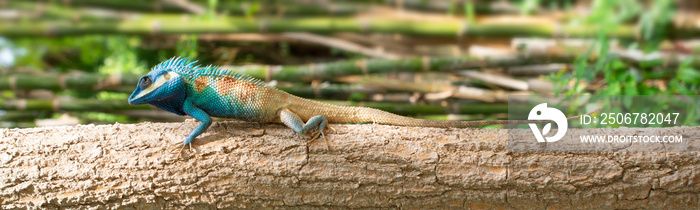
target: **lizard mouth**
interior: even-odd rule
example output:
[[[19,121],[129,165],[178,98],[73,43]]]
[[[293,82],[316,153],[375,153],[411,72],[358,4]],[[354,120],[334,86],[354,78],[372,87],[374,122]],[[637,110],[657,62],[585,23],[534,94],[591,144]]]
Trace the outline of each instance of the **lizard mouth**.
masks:
[[[129,97],[128,102],[131,105],[137,105],[144,104],[144,102],[138,101],[133,98],[134,97]]]
[[[142,94],[143,90],[139,90],[138,87],[130,96],[128,99],[128,103],[131,105],[139,105],[147,103],[147,101],[146,99],[145,101],[143,96],[146,94]]]

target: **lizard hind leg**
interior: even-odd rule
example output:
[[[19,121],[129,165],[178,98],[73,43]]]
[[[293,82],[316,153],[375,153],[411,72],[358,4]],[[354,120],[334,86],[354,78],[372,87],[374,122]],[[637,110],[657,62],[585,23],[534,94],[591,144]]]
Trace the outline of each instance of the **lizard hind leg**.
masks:
[[[323,116],[319,115],[311,117],[305,124],[298,115],[289,110],[285,109],[280,112],[280,117],[282,122],[296,132],[304,134],[311,132],[312,137],[311,141],[315,140],[320,136],[324,138],[328,150],[330,148],[323,132],[326,127],[328,123],[327,119]]]

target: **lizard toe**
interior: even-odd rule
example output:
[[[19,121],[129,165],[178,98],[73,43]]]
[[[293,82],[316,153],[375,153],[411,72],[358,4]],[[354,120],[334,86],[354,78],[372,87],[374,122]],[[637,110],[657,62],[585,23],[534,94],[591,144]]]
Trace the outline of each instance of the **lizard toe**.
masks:
[[[330,149],[330,145],[323,131],[316,131],[311,134],[312,136],[312,138],[308,141],[310,142],[314,141],[318,139],[320,138],[318,137],[322,137],[322,138],[326,146],[327,151],[331,151]]]
[[[338,131],[334,128],[330,126],[327,126],[327,128],[333,131],[333,133],[337,132]]]
[[[190,153],[193,152],[192,146],[192,142],[187,143],[186,144],[184,140],[183,142],[180,142],[173,144],[174,146],[171,150],[170,154],[171,153],[172,154],[176,152],[178,153],[177,158],[179,159],[182,155],[184,149],[188,147],[190,148],[188,149]]]

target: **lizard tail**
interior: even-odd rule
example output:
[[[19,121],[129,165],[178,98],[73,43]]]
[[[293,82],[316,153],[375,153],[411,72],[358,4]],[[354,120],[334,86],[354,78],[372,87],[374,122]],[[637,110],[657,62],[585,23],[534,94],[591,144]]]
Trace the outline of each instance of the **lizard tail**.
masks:
[[[545,124],[555,122],[550,120],[489,120],[467,121],[447,121],[437,120],[419,119],[397,115],[392,113],[387,112],[371,108],[363,107],[350,107],[355,113],[359,122],[372,122],[382,124],[421,127],[468,127],[490,125],[517,124]],[[603,109],[601,108],[583,115],[579,115],[567,118],[567,120],[572,120],[577,119],[585,115],[589,115]],[[347,122],[350,123],[359,123],[357,122]]]
[[[436,120],[418,119],[399,115],[376,109],[365,107],[359,107],[339,106],[301,98],[296,98],[295,102],[289,106],[305,121],[314,116],[319,115],[323,116],[327,119],[329,123],[373,123],[404,126],[423,127],[468,127],[488,125],[515,124],[527,124],[532,123],[539,124],[550,123],[554,121],[542,120],[491,120],[469,121],[448,121]],[[579,118],[584,115],[573,116],[566,119],[571,120]],[[593,114],[603,108],[601,108],[585,115]]]

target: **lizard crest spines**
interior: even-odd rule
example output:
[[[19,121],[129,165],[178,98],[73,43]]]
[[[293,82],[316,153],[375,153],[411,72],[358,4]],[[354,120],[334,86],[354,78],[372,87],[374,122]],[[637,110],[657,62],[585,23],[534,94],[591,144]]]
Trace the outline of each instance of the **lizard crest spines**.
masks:
[[[151,70],[154,71],[165,71],[170,70],[182,75],[187,75],[191,74],[192,70],[199,69],[199,65],[195,66],[195,65],[197,61],[188,62],[189,58],[174,57],[170,59],[169,59],[158,64]]]
[[[157,71],[170,70],[175,72],[185,77],[190,78],[196,78],[202,76],[228,76],[238,80],[253,83],[253,84],[265,87],[271,87],[264,82],[248,75],[237,72],[227,69],[222,68],[219,66],[212,65],[208,65],[204,67],[197,65],[197,61],[188,62],[189,58],[174,57],[170,59],[160,63],[153,68],[153,71]]]

